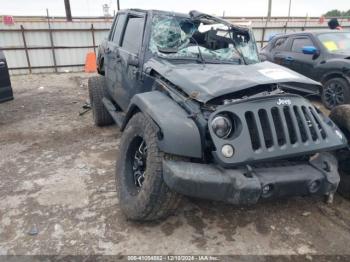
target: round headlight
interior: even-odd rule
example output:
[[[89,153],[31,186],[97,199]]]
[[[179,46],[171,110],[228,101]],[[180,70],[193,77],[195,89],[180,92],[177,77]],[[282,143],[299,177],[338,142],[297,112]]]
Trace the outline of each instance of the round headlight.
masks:
[[[219,115],[215,117],[214,118],[212,121],[211,126],[215,134],[220,138],[226,138],[230,135],[232,128],[232,124],[231,120],[227,117],[225,116]]]

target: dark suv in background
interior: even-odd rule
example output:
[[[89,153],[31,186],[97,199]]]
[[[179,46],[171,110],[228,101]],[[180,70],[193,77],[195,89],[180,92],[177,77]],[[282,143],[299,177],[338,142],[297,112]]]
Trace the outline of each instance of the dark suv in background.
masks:
[[[10,78],[8,70],[7,64],[3,51],[0,50],[0,103],[5,101],[12,100],[13,98],[13,94],[11,86]]]
[[[270,61],[284,66],[322,83],[323,87],[320,94],[324,105],[329,109],[341,104],[346,104],[350,103],[350,32],[344,31],[332,31],[328,30],[324,31],[302,32],[276,36],[261,50],[260,55],[261,59]]]

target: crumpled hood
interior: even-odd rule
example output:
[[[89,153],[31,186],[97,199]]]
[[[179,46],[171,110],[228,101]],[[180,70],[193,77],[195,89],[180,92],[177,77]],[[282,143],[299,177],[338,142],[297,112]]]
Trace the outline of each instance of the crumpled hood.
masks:
[[[175,85],[182,89],[187,94],[197,100],[204,103],[214,98],[255,86],[268,84],[281,83],[299,83],[305,85],[313,85],[319,87],[319,83],[293,71],[286,68],[269,62],[265,62],[247,65],[217,64],[200,64],[194,63],[184,64],[170,63],[168,60],[152,58],[145,65],[145,69],[153,69]]]

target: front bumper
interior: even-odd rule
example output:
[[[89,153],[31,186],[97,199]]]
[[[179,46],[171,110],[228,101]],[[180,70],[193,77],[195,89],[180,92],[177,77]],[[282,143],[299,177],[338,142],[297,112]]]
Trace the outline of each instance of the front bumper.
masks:
[[[282,162],[277,166],[266,165],[262,165],[254,167],[248,166],[244,168],[230,169],[225,169],[213,164],[202,164],[178,161],[163,160],[163,176],[166,183],[170,188],[179,193],[184,195],[218,201],[222,201],[234,204],[255,204],[260,199],[270,199],[294,196],[317,195],[328,195],[335,192],[338,186],[339,181],[338,166],[336,158],[332,154],[326,153],[316,154],[309,162],[289,164]]]

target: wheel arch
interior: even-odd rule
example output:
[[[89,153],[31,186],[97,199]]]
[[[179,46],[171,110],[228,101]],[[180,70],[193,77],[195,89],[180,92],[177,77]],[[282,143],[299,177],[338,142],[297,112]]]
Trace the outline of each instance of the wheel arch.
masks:
[[[323,77],[320,82],[321,82],[323,86],[325,83],[331,79],[336,78],[341,78],[345,80],[349,83],[350,83],[350,79],[345,76],[345,75],[340,72],[331,72],[329,73],[324,76]]]
[[[158,91],[152,91],[135,95],[132,99],[121,128],[122,132],[129,121],[136,113],[141,112],[150,117],[158,130],[158,146],[163,152],[176,155],[197,158],[202,158],[202,148],[201,137],[197,126],[193,120],[189,118],[186,112],[179,105],[166,95]]]

